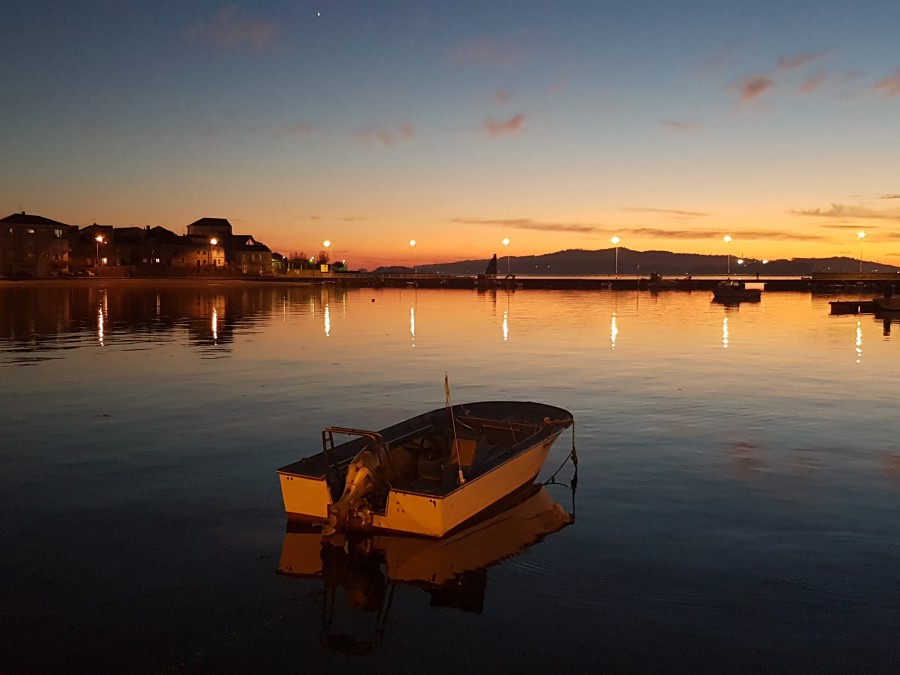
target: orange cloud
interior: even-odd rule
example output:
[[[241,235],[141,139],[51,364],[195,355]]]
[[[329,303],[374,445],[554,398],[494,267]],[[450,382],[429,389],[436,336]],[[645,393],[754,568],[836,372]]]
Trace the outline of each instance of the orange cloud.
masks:
[[[410,123],[404,122],[399,128],[395,129],[382,127],[378,128],[374,127],[367,127],[356,132],[356,136],[366,144],[381,144],[386,147],[390,147],[400,141],[410,140],[414,134]]]
[[[705,217],[709,215],[708,213],[671,209],[664,209],[645,207],[630,207],[625,209],[626,211],[642,213],[647,213],[669,215],[681,218],[694,218]]]
[[[572,232],[584,234],[604,232],[604,228],[594,225],[566,223],[552,223],[536,221],[526,218],[504,219],[485,219],[463,218],[453,218],[451,222],[470,225],[485,225],[502,227],[512,229],[518,229],[551,232]]]
[[[227,49],[245,46],[249,46],[259,50],[265,49],[277,39],[279,32],[278,26],[273,22],[260,19],[244,18],[237,15],[236,7],[233,5],[222,8],[208,20],[196,24],[185,30],[185,36],[188,41],[218,48]]]
[[[851,206],[833,203],[828,209],[817,208],[791,211],[796,215],[842,219],[871,219],[896,220],[900,219],[897,215],[889,214],[858,206]]]
[[[896,68],[894,74],[876,83],[873,87],[876,91],[882,92],[886,97],[892,97],[900,94],[900,68]]]
[[[737,89],[739,93],[740,102],[749,102],[757,99],[774,86],[774,82],[770,78],[760,75],[746,76],[740,83],[731,87],[733,89]]]
[[[497,121],[488,120],[483,123],[490,137],[494,138],[499,136],[513,134],[520,132],[526,116],[520,112],[507,120]]]
[[[824,73],[820,71],[807,78],[804,82],[800,84],[799,89],[802,93],[811,93],[820,88],[824,84],[826,77]]]

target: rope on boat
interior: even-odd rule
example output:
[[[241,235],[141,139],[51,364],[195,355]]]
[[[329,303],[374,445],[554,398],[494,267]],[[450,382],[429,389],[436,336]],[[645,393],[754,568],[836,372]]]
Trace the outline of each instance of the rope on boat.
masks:
[[[460,453],[458,439],[456,429],[456,423],[455,416],[452,409],[449,381],[447,373],[445,371],[445,387],[446,403],[451,420],[453,435],[453,442],[456,454],[458,473],[458,484],[463,485],[466,481],[462,469],[462,464],[460,458]]]
[[[558,474],[571,458],[574,469],[574,474],[569,484],[572,490],[573,496],[577,487],[578,477],[578,460],[575,442],[575,422],[573,418],[572,423],[572,444],[570,453],[565,458],[562,463],[552,475],[548,479],[544,481],[542,485],[565,485],[555,480]],[[545,423],[564,423],[567,421],[561,420],[553,420],[545,419]]]

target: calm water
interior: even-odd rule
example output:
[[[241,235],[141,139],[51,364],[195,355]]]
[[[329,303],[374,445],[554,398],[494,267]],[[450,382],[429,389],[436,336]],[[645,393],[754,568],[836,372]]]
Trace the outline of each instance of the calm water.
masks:
[[[291,286],[142,284],[112,286],[86,285],[0,287],[0,673],[26,672],[522,672],[624,670],[894,670],[900,655],[900,420],[896,410],[900,371],[900,325],[867,316],[829,316],[828,299],[801,294],[765,294],[762,303],[730,308],[711,303],[708,293],[516,292],[381,290]],[[492,399],[534,399],[568,408],[575,415],[580,477],[574,499],[567,485],[546,487],[548,498],[576,516],[574,523],[549,534],[505,542],[510,526],[445,553],[443,562],[464,570],[441,589],[424,579],[391,583],[384,565],[367,562],[368,611],[361,610],[349,577],[327,567],[329,582],[296,574],[298,566],[321,572],[318,549],[285,526],[275,468],[318,448],[325,424],[378,428],[443,404],[445,372],[456,402]],[[548,476],[564,460],[572,440],[564,434],[546,466]],[[348,655],[326,645],[362,649],[369,643],[369,654]]]

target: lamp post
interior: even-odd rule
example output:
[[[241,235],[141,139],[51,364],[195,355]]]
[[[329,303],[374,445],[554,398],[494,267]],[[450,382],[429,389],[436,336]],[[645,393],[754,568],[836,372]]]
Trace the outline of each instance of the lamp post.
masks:
[[[511,276],[510,275],[510,252],[509,248],[511,243],[509,238],[504,238],[501,243],[507,248],[507,277]]]
[[[612,236],[611,241],[615,247],[615,277],[617,280],[618,274],[618,245],[621,240],[618,236]]]
[[[96,266],[99,267],[100,265],[99,251],[99,247],[100,243],[103,243],[104,239],[103,237],[99,235],[95,237],[96,247]]]
[[[413,256],[414,270],[414,274],[417,274],[417,270],[415,256],[415,248],[417,243],[415,239],[410,239],[409,244],[412,250]]]
[[[323,241],[323,245],[328,251],[328,258],[329,270],[332,270],[332,262],[331,262],[333,254],[332,243],[330,240],[327,239]]]
[[[209,251],[208,265],[216,266],[214,264],[212,249],[218,244],[218,240],[215,237],[210,239],[209,244],[210,244]]]
[[[860,246],[859,265],[859,272],[861,275],[863,270],[862,247],[862,242],[866,235],[865,231],[858,231],[858,237]]]
[[[727,250],[726,256],[727,260],[727,274],[730,279],[730,250]],[[726,235],[722,238],[726,244],[730,243],[732,241],[732,237],[730,235]]]

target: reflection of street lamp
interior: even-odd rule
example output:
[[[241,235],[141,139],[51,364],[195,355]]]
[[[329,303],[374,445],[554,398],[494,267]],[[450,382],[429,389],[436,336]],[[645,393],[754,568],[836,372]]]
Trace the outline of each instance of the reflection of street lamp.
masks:
[[[507,276],[510,276],[510,252],[509,247],[511,242],[509,238],[504,238],[501,243],[507,248]]]
[[[860,245],[859,268],[860,275],[863,270],[862,247],[862,242],[866,235],[865,231],[858,231],[858,237]]]
[[[329,269],[332,270],[332,254],[333,256],[332,242],[327,239],[323,241],[323,245],[328,251],[328,259]]]
[[[415,262],[415,251],[416,243],[417,243],[415,239],[410,239],[409,244],[412,250],[414,259],[413,261],[414,263],[414,274],[417,274],[417,270]]]
[[[618,236],[612,236],[611,241],[615,246],[615,279],[618,275],[618,245],[621,240]]]
[[[727,251],[726,255],[727,259],[727,273],[730,278],[730,251]],[[732,237],[730,235],[726,235],[722,238],[726,244],[730,243],[732,241]]]
[[[99,247],[100,243],[103,243],[104,239],[103,237],[99,235],[95,237],[96,247],[96,266],[98,267],[100,266],[99,251]]]
[[[212,248],[218,244],[218,240],[215,238],[211,238],[209,243],[210,245],[209,252],[208,265],[212,265],[215,266],[213,258]]]

